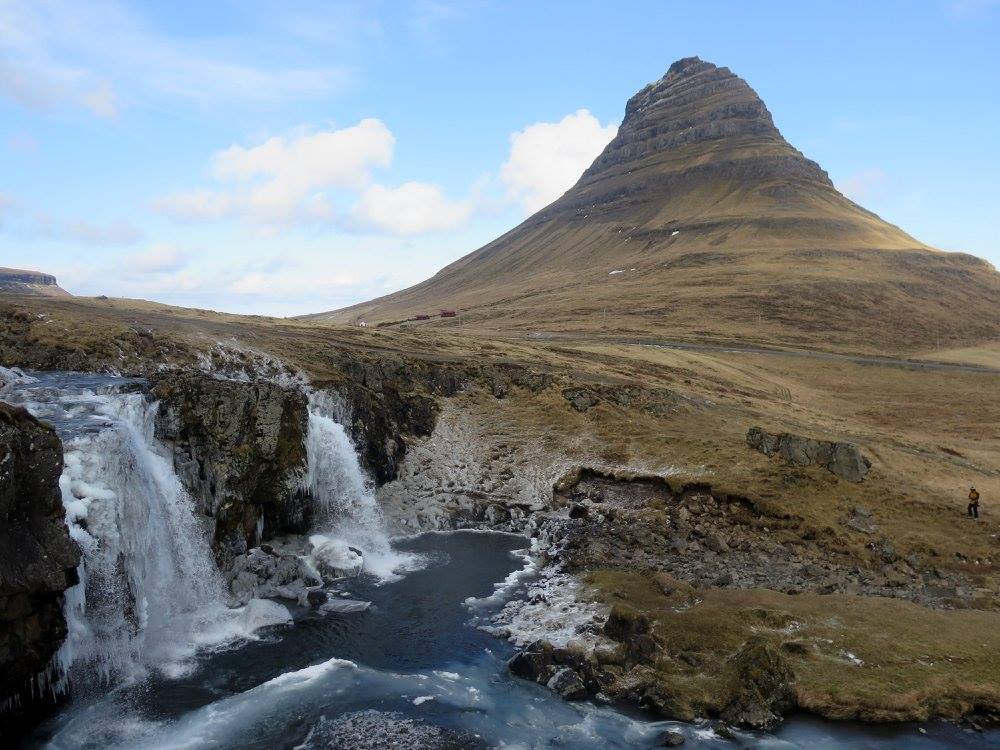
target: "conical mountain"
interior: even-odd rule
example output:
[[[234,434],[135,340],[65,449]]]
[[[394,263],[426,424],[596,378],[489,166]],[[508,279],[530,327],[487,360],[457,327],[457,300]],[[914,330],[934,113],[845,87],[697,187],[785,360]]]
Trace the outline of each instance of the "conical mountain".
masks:
[[[986,262],[970,255],[933,250],[840,194],[820,166],[804,157],[781,136],[762,100],[746,82],[728,70],[693,57],[676,61],[662,78],[630,98],[618,133],[570,191],[511,231],[413,287],[351,308],[310,317],[339,323],[398,321],[446,308],[459,310],[465,325],[514,332],[563,332],[667,338],[694,338],[871,351],[915,351],[933,344],[969,344],[1000,336],[1000,275]]]

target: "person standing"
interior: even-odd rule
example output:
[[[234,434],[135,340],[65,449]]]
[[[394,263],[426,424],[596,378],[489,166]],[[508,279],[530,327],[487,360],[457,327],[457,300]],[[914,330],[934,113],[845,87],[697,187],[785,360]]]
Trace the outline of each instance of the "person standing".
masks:
[[[969,517],[979,519],[979,500],[980,496],[975,487],[971,487],[968,495],[969,501],[967,512]]]

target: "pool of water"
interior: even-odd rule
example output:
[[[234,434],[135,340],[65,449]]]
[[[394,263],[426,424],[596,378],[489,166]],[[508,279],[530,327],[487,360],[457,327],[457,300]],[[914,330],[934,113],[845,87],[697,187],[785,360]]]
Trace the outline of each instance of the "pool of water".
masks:
[[[175,680],[157,676],[103,695],[79,696],[26,740],[26,747],[81,748],[294,748],[301,745],[317,722],[351,711],[374,709],[396,712],[441,726],[479,734],[486,746],[536,748],[618,748],[653,747],[666,728],[685,733],[690,747],[827,748],[891,748],[996,747],[997,735],[972,734],[945,724],[929,724],[922,735],[915,726],[876,728],[795,718],[774,735],[739,734],[732,741],[716,736],[709,726],[657,721],[604,706],[565,703],[544,688],[510,676],[504,667],[512,647],[473,626],[466,598],[490,596],[495,584],[523,565],[524,538],[505,534],[458,532],[427,534],[397,542],[400,549],[423,555],[425,567],[383,585],[367,577],[356,579],[338,593],[373,603],[366,611],[340,614],[297,609],[294,624],[274,628],[251,640],[199,655],[195,670]]]

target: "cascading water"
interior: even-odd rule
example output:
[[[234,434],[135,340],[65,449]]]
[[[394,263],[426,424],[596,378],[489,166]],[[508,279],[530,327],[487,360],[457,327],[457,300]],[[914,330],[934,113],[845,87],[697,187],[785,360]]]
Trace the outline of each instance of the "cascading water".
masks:
[[[211,553],[207,531],[195,515],[193,503],[174,471],[168,449],[154,437],[156,406],[136,389],[136,382],[118,378],[64,374],[43,374],[11,385],[2,393],[5,400],[20,402],[41,419],[54,424],[64,443],[64,470],[60,480],[68,528],[82,552],[78,584],[66,592],[65,611],[69,635],[55,658],[52,689],[60,693],[70,681],[76,689],[130,683],[154,670],[167,675],[182,674],[197,648],[249,633],[262,613],[266,621],[287,620],[287,612],[256,606],[242,610],[227,608],[225,590]]]
[[[384,580],[390,580],[403,570],[412,568],[417,557],[393,550],[386,532],[386,524],[378,505],[371,485],[361,468],[355,447],[342,424],[348,421],[347,408],[335,395],[322,391],[314,391],[309,397],[308,429],[306,442],[308,467],[307,482],[315,504],[316,520],[313,525],[320,533],[310,538],[317,553],[325,548],[326,554],[349,555],[351,546],[362,553],[366,571]]]

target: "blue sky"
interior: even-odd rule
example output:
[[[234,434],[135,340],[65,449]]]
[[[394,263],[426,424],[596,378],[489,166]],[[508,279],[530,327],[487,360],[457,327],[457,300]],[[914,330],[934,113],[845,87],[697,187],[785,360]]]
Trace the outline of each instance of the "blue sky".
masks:
[[[52,271],[72,293],[140,297],[195,307],[284,315],[335,308],[408,286],[502,233],[570,186],[616,130],[627,98],[682,56],[695,55],[735,70],[761,94],[787,140],[822,165],[848,195],[932,246],[975,253],[1000,266],[996,222],[1000,200],[1000,3],[995,0],[929,0],[925,2],[536,2],[397,0],[393,2],[132,2],[0,0],[0,265]]]

